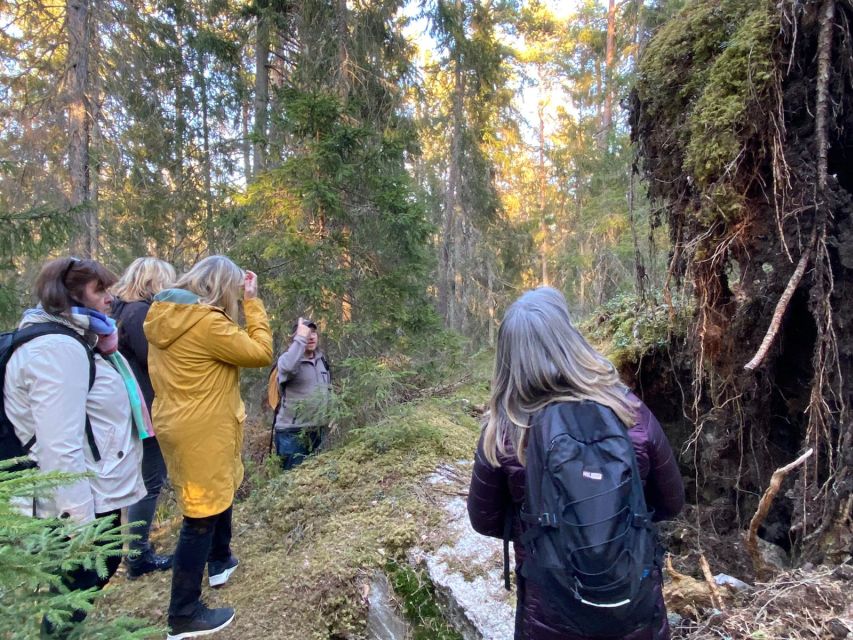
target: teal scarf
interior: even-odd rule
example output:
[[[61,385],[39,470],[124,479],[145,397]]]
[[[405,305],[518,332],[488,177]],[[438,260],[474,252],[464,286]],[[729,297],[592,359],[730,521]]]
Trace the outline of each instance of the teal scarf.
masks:
[[[134,423],[141,440],[154,436],[153,425],[146,404],[143,399],[139,386],[125,359],[118,351],[109,355],[104,356],[121,376],[128,394]]]

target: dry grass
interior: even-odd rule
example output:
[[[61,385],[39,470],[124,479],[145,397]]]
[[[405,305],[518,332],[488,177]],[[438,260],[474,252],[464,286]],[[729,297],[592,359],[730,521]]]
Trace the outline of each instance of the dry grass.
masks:
[[[417,544],[425,547],[440,540],[441,512],[424,490],[423,481],[441,462],[472,458],[479,429],[477,421],[467,411],[471,402],[484,403],[488,387],[482,382],[462,387],[447,397],[432,398],[398,408],[379,424],[355,431],[345,445],[317,456],[291,472],[283,473],[268,466],[254,466],[247,475],[252,494],[235,506],[233,547],[242,564],[227,586],[219,590],[205,589],[203,597],[210,606],[233,605],[237,610],[237,622],[217,638],[248,640],[266,638],[296,639],[357,638],[363,635],[367,607],[365,588],[373,571]],[[170,574],[166,573],[131,582],[121,577],[114,580],[99,605],[97,616],[132,615],[165,626],[169,595]],[[177,517],[158,532],[158,548],[172,549],[178,523]],[[249,442],[262,443],[264,427],[246,435]]]
[[[832,570],[821,568],[815,570],[798,570],[780,574],[770,582],[757,584],[753,590],[738,595],[731,606],[722,612],[705,610],[699,620],[687,619],[674,630],[674,637],[696,639],[736,640],[743,639],[759,640],[792,639],[797,640],[842,639],[853,633],[853,599],[850,581],[835,577]]]

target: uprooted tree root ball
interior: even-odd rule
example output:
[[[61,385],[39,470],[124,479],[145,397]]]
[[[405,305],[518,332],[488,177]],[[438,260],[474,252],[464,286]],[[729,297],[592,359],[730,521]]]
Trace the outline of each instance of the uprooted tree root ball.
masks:
[[[691,451],[697,475],[696,496],[708,492],[733,505],[740,526],[745,528],[773,471],[812,447],[816,454],[786,480],[759,534],[805,559],[841,561],[853,547],[853,427],[850,420],[853,366],[853,142],[853,5],[838,1],[703,0],[690,2],[651,39],[640,60],[638,81],[632,96],[631,125],[652,199],[659,204],[669,224],[672,246],[668,288],[688,293],[696,304],[687,344],[693,359],[691,419],[697,427],[684,446]]]

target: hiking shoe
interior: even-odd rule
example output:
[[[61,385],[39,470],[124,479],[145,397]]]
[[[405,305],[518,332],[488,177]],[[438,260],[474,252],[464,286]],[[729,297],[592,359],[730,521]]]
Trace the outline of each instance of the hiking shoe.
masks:
[[[139,561],[128,562],[128,566],[127,575],[130,580],[134,580],[144,575],[157,571],[165,571],[171,569],[173,560],[173,555],[160,555],[152,553]]]
[[[209,609],[201,603],[196,614],[188,618],[170,618],[167,640],[182,640],[210,635],[224,629],[234,620],[235,610],[230,607]]]
[[[234,555],[230,555],[228,559],[223,561],[212,561],[208,562],[208,567],[209,583],[211,587],[219,587],[224,585],[228,580],[239,564],[238,560]]]

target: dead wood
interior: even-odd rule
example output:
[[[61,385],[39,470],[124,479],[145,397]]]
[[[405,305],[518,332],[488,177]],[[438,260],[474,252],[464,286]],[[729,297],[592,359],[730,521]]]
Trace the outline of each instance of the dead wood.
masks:
[[[779,468],[773,473],[768,487],[761,498],[756,512],[750,522],[746,543],[747,549],[750,555],[757,575],[762,576],[767,574],[768,568],[759,551],[757,532],[767,515],[774,499],[781,487],[782,482],[789,472],[805,462],[814,453],[811,448],[798,458],[789,464]]]
[[[814,228],[808,243],[782,295],[777,303],[770,325],[758,350],[753,357],[743,368],[753,370],[760,366],[767,354],[775,338],[779,331],[784,314],[794,293],[798,287],[808,265],[816,238],[816,228]]]

